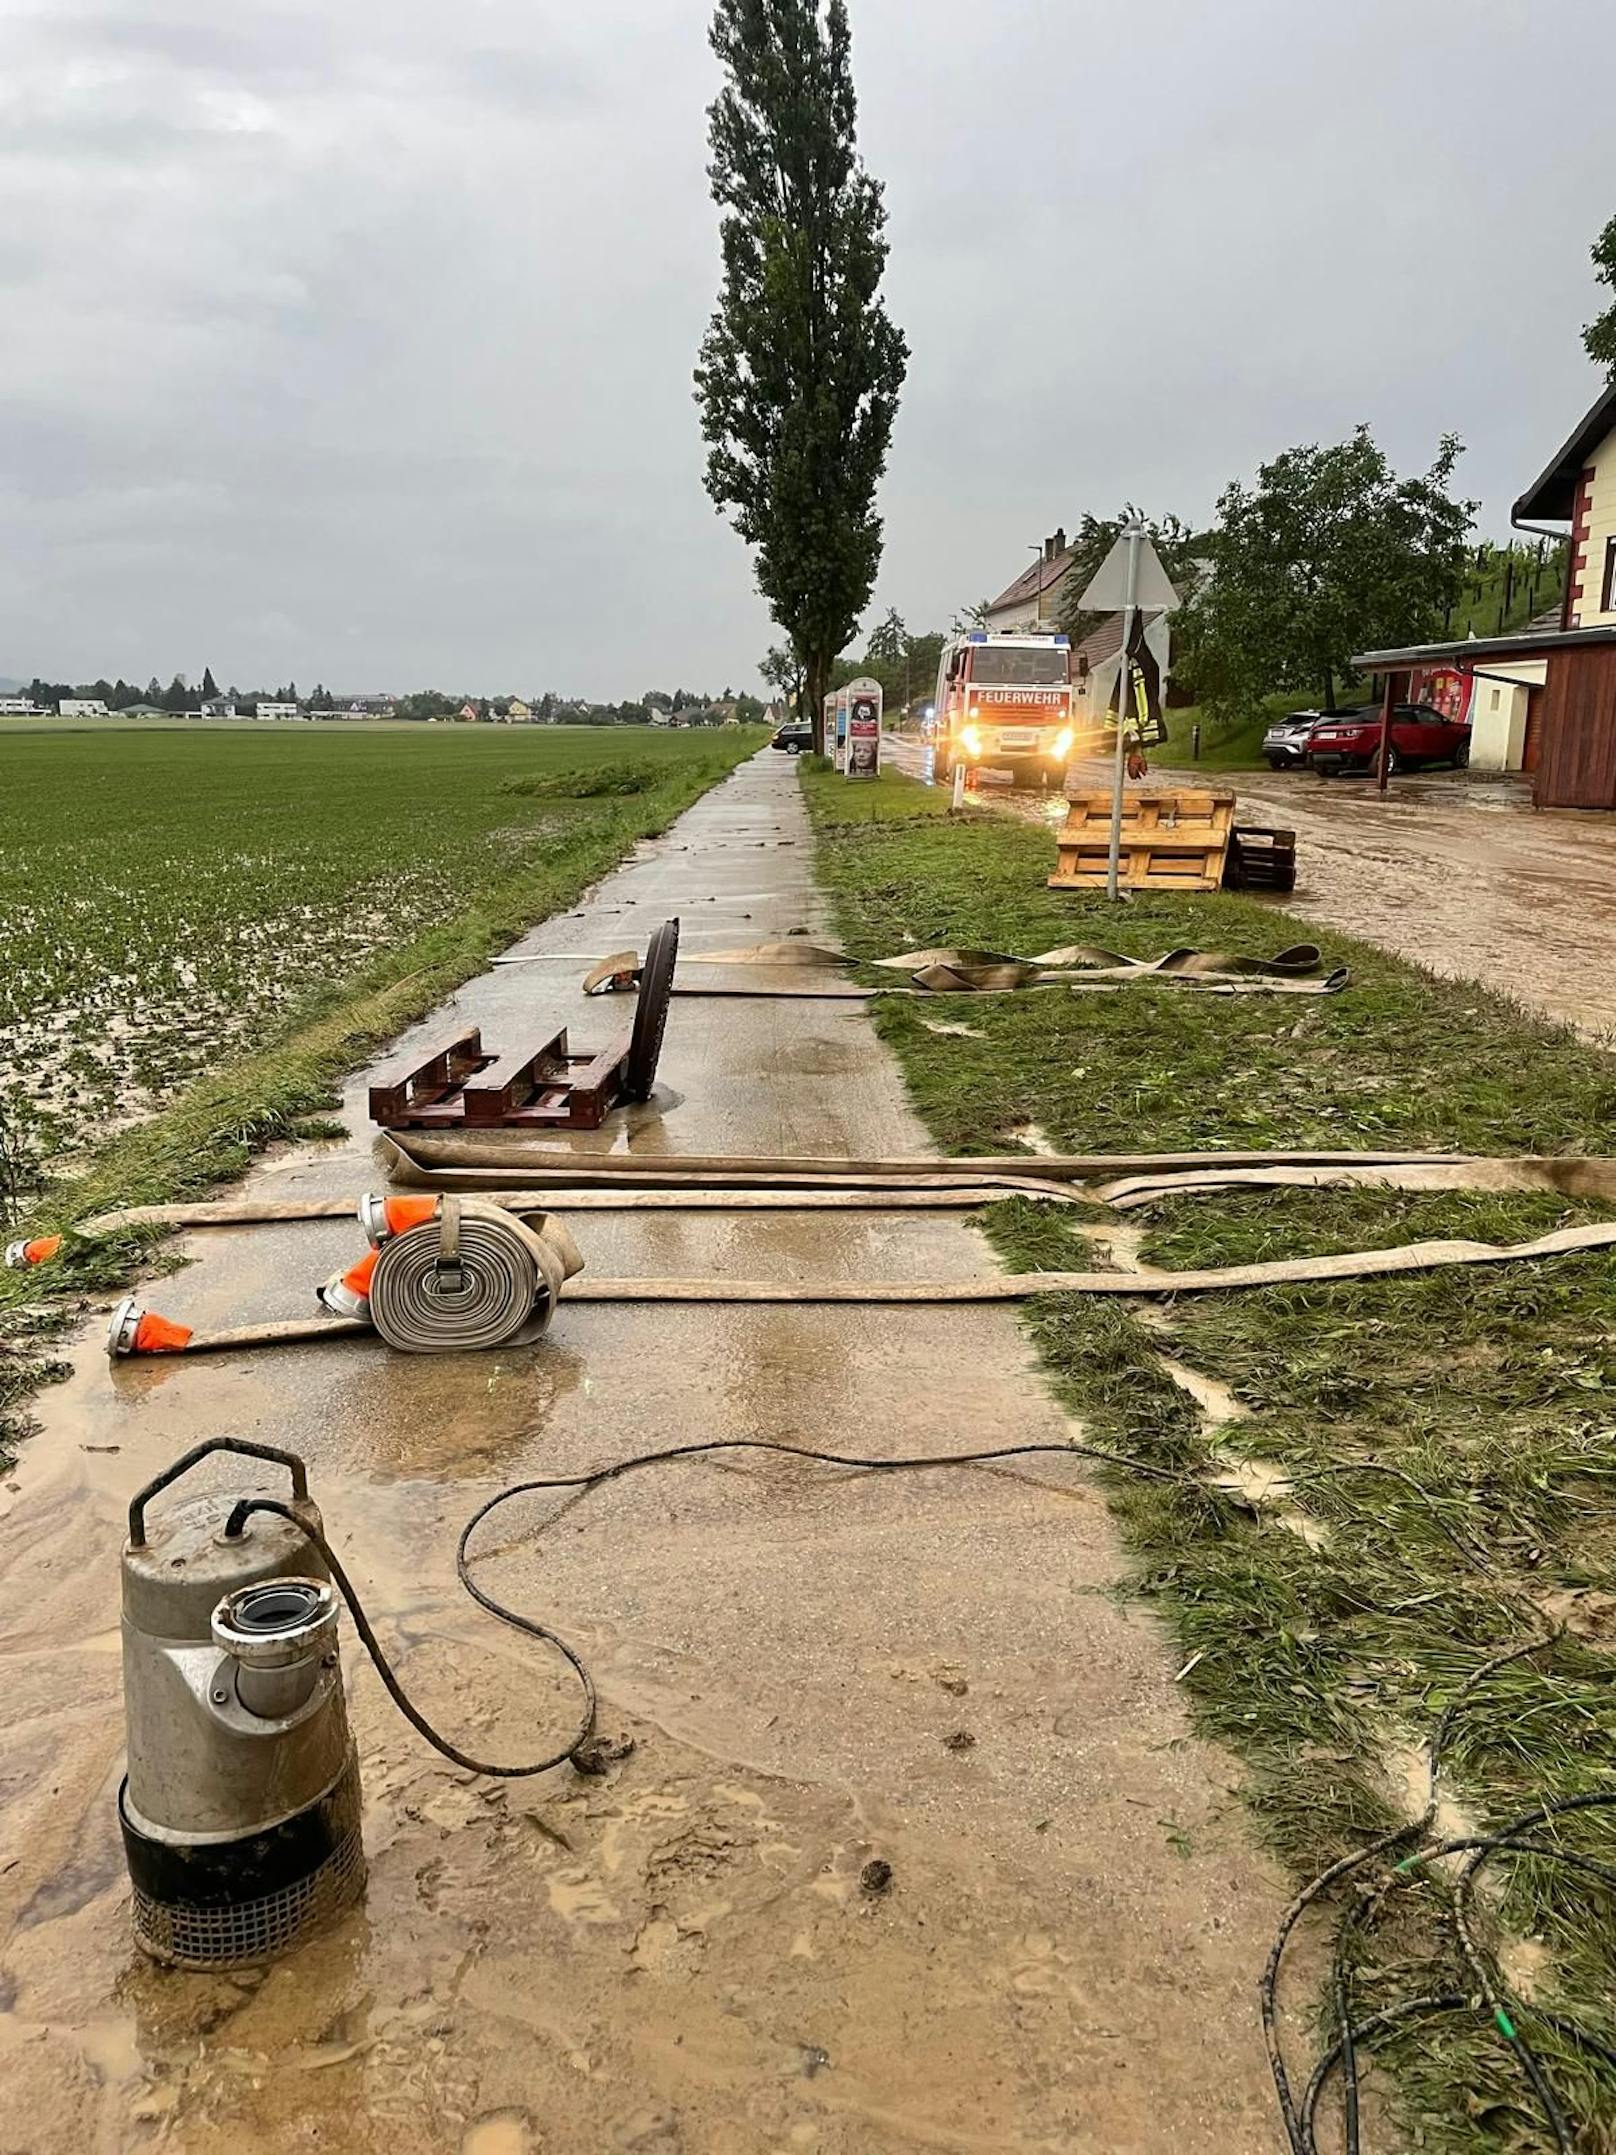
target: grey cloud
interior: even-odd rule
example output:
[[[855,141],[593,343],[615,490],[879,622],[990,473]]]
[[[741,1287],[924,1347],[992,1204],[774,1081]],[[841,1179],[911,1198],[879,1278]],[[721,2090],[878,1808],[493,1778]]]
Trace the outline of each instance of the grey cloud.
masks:
[[[772,635],[744,550],[707,504],[689,374],[716,283],[714,216],[705,194],[704,108],[716,85],[701,0],[491,0],[462,11],[423,1],[132,0],[81,13],[39,0],[0,29],[0,672],[189,671],[356,686],[568,687],[599,695],[743,677]],[[1160,0],[1147,12],[1076,0],[853,0],[864,146],[892,212],[891,303],[914,348],[883,504],[889,543],[877,599],[925,625],[1006,582],[1052,525],[1125,498],[1201,517],[1223,482],[1283,446],[1369,421],[1400,465],[1421,464],[1450,425],[1471,445],[1461,474],[1499,532],[1509,503],[1593,392],[1577,331],[1595,305],[1586,248],[1616,202],[1600,132],[1580,117],[1561,62],[1601,80],[1616,52],[1607,0],[1527,12],[1510,0],[1349,0],[1322,10],[1283,0]]]

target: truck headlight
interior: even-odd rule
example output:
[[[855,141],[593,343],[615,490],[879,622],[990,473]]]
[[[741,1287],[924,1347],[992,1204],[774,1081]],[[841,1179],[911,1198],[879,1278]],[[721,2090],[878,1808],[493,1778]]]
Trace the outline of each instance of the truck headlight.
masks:
[[[1071,750],[1075,738],[1073,729],[1068,726],[1061,731],[1054,742],[1051,753],[1056,760],[1064,762]]]
[[[961,730],[961,742],[968,755],[975,759],[981,752],[981,738],[979,729],[974,724],[968,724]]]

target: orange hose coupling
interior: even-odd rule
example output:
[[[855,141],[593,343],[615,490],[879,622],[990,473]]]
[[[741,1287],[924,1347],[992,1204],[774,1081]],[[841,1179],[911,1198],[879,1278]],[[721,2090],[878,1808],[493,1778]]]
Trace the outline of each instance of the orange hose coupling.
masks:
[[[372,1192],[360,1198],[358,1206],[358,1220],[372,1244],[378,1246],[391,1237],[432,1220],[437,1216],[438,1198],[430,1196],[390,1196]]]
[[[316,1290],[318,1303],[331,1315],[347,1318],[368,1319],[370,1282],[380,1252],[372,1247],[345,1272],[334,1274]]]
[[[13,1241],[4,1249],[4,1265],[10,1269],[22,1269],[28,1266],[46,1263],[56,1257],[62,1247],[63,1239],[62,1235],[50,1235],[42,1237]]]
[[[125,1297],[112,1311],[107,1338],[107,1352],[110,1358],[183,1352],[193,1337],[191,1328],[144,1309],[131,1297]]]

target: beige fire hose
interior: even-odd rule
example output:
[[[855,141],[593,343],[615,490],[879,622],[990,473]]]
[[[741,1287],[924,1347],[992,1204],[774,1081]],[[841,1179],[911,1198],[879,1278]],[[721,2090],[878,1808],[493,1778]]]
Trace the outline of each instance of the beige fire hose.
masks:
[[[1005,1274],[956,1280],[856,1281],[835,1280],[761,1281],[709,1279],[586,1279],[568,1289],[565,1300],[605,1302],[940,1304],[1012,1301],[1059,1293],[1147,1297],[1352,1279],[1448,1267],[1533,1259],[1616,1246],[1616,1221],[1566,1228],[1524,1244],[1504,1245],[1457,1239],[1427,1241],[1384,1249],[1175,1272],[1150,1270]]]
[[[1094,1195],[1115,1209],[1128,1210],[1173,1196],[1247,1187],[1272,1188],[1390,1187],[1405,1191],[1551,1192],[1569,1197],[1616,1201],[1616,1158],[1572,1156],[1556,1157],[1519,1156],[1498,1158],[1470,1157],[1420,1163],[1250,1167],[1128,1177],[1101,1186]]]
[[[1366,1278],[1446,1267],[1532,1260],[1616,1246],[1616,1222],[1569,1227],[1523,1244],[1502,1245],[1466,1240],[1433,1240],[1386,1249],[1181,1271],[1138,1270],[1004,1274],[969,1279],[883,1281],[642,1278],[575,1280],[558,1245],[552,1258],[475,1293],[452,1277],[445,1289],[443,1266],[475,1270],[482,1244],[468,1241],[468,1231],[495,1209],[482,1207],[461,1218],[457,1237],[448,1224],[453,1197],[441,1199],[442,1217],[383,1244],[370,1281],[371,1315],[377,1332],[390,1344],[408,1352],[444,1352],[531,1340],[544,1330],[557,1300],[620,1303],[940,1305],[1011,1301],[1064,1293],[1142,1298]],[[126,1302],[114,1314],[107,1347],[111,1356],[199,1352],[354,1336],[371,1328],[358,1321],[269,1323],[198,1334]],[[413,1244],[408,1259],[395,1263],[401,1292],[378,1311],[374,1294],[392,1249]],[[528,1231],[507,1216],[504,1231],[520,1244]],[[546,1221],[542,1239],[565,1233]],[[522,1294],[534,1296],[523,1317]],[[552,1288],[557,1267],[564,1279]]]
[[[685,952],[681,971],[712,966],[754,967],[763,970],[822,973],[821,980],[783,985],[737,982],[707,984],[675,981],[673,995],[826,999],[966,993],[995,994],[1045,987],[1110,988],[1150,980],[1179,984],[1221,994],[1286,992],[1317,995],[1338,993],[1349,981],[1345,966],[1321,975],[1321,953],[1316,945],[1296,944],[1270,958],[1179,948],[1152,959],[1137,959],[1097,946],[1063,946],[1027,959],[979,949],[933,948],[865,961],[798,938],[741,949]],[[627,991],[638,985],[641,963],[638,952],[624,951],[597,962],[582,981],[585,994]],[[865,987],[829,977],[860,962],[910,975],[903,987]],[[540,954],[523,954],[502,962],[538,962]]]
[[[1318,1168],[1463,1163],[1468,1156],[1424,1150],[1333,1151],[1312,1150],[1204,1151],[1062,1155],[1016,1154],[946,1157],[931,1154],[864,1157],[729,1154],[655,1155],[564,1150],[544,1138],[521,1132],[440,1133],[396,1130],[378,1135],[373,1155],[396,1187],[441,1188],[456,1182],[472,1188],[520,1177],[549,1188],[553,1182],[580,1187],[837,1188],[946,1187],[1002,1181],[1077,1182],[1107,1178],[1284,1167]]]
[[[737,1189],[690,1187],[569,1187],[566,1183],[542,1189],[478,1188],[485,1201],[519,1217],[537,1212],[738,1211],[840,1209],[975,1210],[1014,1194],[1066,1203],[1086,1202],[1084,1192],[1029,1178],[1000,1177],[971,1182],[951,1181],[940,1187],[915,1187],[894,1182],[864,1189],[765,1187]],[[352,1219],[355,1203],[344,1200],[212,1201],[131,1207],[96,1215],[76,1224],[75,1235],[91,1241],[139,1230],[181,1231]],[[432,1177],[433,1189],[449,1188],[453,1177]],[[62,1238],[53,1238],[49,1258],[60,1253]],[[43,1246],[18,1244],[19,1251]],[[25,1261],[47,1262],[43,1254]]]
[[[542,1215],[537,1230],[514,1215],[478,1199],[446,1194],[438,1202],[438,1218],[391,1236],[381,1244],[369,1287],[370,1321],[387,1344],[406,1352],[433,1353],[527,1344],[547,1330],[565,1281],[582,1270],[583,1259],[569,1233],[558,1221]]]

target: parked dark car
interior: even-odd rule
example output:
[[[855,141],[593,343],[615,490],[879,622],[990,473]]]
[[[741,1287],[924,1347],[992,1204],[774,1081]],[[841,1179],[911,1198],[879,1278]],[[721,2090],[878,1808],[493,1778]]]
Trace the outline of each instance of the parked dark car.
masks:
[[[1272,769],[1299,768],[1305,766],[1309,737],[1325,715],[1315,710],[1291,712],[1274,722],[1265,732],[1261,746],[1264,757]]]
[[[1452,719],[1433,707],[1424,705],[1395,706],[1391,721],[1388,766],[1392,772],[1443,764],[1462,770],[1469,762],[1471,723]],[[1380,751],[1381,711],[1371,707],[1321,719],[1309,737],[1305,759],[1310,767],[1324,774],[1374,768]]]
[[[778,729],[772,739],[771,747],[793,754],[812,750],[813,745],[813,728],[805,723],[789,722]]]

